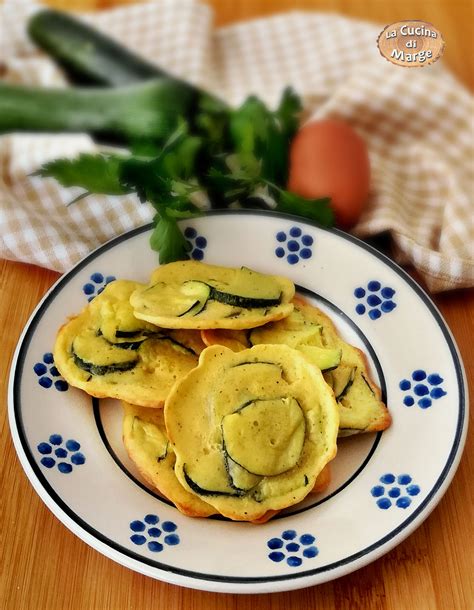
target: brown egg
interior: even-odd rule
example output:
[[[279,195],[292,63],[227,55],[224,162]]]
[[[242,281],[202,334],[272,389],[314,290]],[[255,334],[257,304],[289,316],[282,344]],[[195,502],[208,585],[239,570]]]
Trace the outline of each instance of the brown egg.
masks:
[[[370,183],[370,167],[367,147],[364,141],[352,127],[343,121],[331,119],[310,122],[302,127],[293,140],[290,151],[290,164],[288,190],[307,198],[330,197],[336,220],[336,225],[347,230],[356,223],[367,201]]]

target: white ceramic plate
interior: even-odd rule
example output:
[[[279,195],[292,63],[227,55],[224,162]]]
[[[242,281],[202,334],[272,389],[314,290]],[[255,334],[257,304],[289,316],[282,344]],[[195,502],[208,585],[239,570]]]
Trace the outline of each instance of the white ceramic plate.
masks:
[[[11,375],[9,403],[11,431],[20,460],[36,491],[57,517],[85,542],[112,559],[143,574],[183,586],[222,592],[264,592],[288,590],[321,583],[358,569],[390,550],[422,523],[446,491],[462,454],[467,422],[466,387],[461,361],[452,337],[438,311],[420,288],[395,264],[365,244],[341,232],[324,230],[288,216],[243,211],[215,213],[182,224],[193,247],[192,257],[211,263],[232,266],[245,265],[264,272],[289,276],[306,296],[329,314],[345,338],[366,351],[374,380],[379,382],[394,420],[387,432],[342,439],[333,467],[330,488],[279,515],[268,523],[260,526],[214,518],[194,519],[186,517],[142,483],[121,444],[121,407],[113,400],[94,401],[83,392],[67,386],[54,367],[51,352],[59,325],[79,310],[113,277],[147,281],[158,260],[148,245],[150,227],[135,230],[99,248],[58,281],[36,309],[19,342]]]

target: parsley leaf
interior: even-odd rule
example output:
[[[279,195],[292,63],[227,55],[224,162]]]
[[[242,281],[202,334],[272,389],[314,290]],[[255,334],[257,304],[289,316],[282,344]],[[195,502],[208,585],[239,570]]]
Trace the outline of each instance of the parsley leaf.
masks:
[[[81,187],[90,193],[114,195],[122,195],[131,192],[123,184],[120,179],[120,168],[124,157],[113,155],[82,153],[75,159],[59,159],[46,163],[32,175],[55,178],[63,187]]]
[[[283,93],[278,107],[275,114],[280,126],[280,130],[289,141],[295,134],[298,129],[302,107],[301,99],[291,87],[287,87]]]
[[[183,188],[184,183],[189,180],[196,172],[197,157],[202,145],[202,140],[198,137],[189,135],[186,123],[181,123],[165,144],[158,155],[154,159],[143,158],[132,156],[122,162],[120,169],[120,181],[126,187],[136,192],[142,202],[149,201],[155,205],[167,202],[178,194],[182,196],[195,189],[191,188],[187,189]],[[174,188],[180,182],[182,186],[179,193],[174,193]]]
[[[184,260],[188,258],[187,252],[192,248],[181,232],[176,222],[176,218],[169,214],[166,208],[159,215],[155,216],[155,226],[150,239],[150,245],[152,249],[159,252],[159,258],[160,264],[164,264],[178,260]]]
[[[330,206],[330,198],[310,199],[306,199],[300,196],[285,190],[277,189],[278,194],[277,201],[276,210],[286,213],[297,215],[310,219],[326,227],[332,226],[334,219],[334,214]]]
[[[233,150],[238,158],[241,168],[245,170],[250,177],[259,177],[281,186],[286,185],[288,174],[288,157],[290,142],[297,128],[301,106],[299,99],[289,87],[284,92],[277,110],[273,112],[267,108],[263,102],[254,96],[249,97],[239,108],[231,112],[229,126],[230,137]]]
[[[154,229],[150,239],[150,246],[159,253],[159,259],[162,264],[173,261],[187,259],[190,246],[179,229],[177,220],[199,216],[201,211],[190,201],[190,195],[201,187],[190,180],[195,172],[196,159],[203,142],[199,137],[189,135],[187,125],[182,123],[170,138],[156,157],[152,159],[130,157],[121,164],[120,179],[123,184],[137,194],[142,202],[149,202],[157,212],[154,218]]]

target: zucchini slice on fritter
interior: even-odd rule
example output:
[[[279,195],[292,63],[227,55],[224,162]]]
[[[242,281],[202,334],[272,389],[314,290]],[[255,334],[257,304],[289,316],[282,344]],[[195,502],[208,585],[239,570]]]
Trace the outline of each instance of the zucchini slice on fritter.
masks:
[[[136,290],[132,295],[130,300],[136,318],[165,328],[216,329],[222,328],[235,329],[253,328],[288,315],[294,309],[290,302],[294,294],[294,284],[289,280],[282,277],[262,274],[244,267],[240,269],[214,266],[192,261],[181,261],[159,267],[152,275],[150,285]]]
[[[199,366],[175,385],[165,403],[165,422],[172,448],[176,455],[176,476],[184,488],[202,498],[224,516],[237,520],[256,521],[270,511],[277,511],[301,501],[313,488],[318,475],[335,455],[338,426],[338,411],[333,392],[324,381],[321,372],[307,361],[299,351],[284,345],[261,345],[238,352],[219,346],[209,347],[200,354]]]

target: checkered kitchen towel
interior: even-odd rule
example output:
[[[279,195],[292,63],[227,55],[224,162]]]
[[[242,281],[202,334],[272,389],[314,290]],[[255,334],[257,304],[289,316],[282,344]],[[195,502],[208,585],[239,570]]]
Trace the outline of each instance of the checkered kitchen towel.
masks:
[[[134,5],[83,16],[88,21],[176,75],[214,91],[234,105],[253,92],[273,106],[285,85],[291,84],[304,98],[309,117],[339,117],[351,123],[368,141],[373,175],[369,205],[353,232],[361,238],[390,231],[398,262],[414,264],[433,292],[474,285],[473,140],[473,101],[469,93],[438,63],[430,67],[409,69],[390,65],[379,53],[375,42],[382,27],[330,14],[293,12],[215,29],[210,8],[191,0],[157,0],[148,4]],[[152,213],[150,206],[139,205],[133,197],[90,197],[66,207],[75,194],[74,189],[62,189],[53,181],[28,176],[46,160],[95,149],[89,137],[81,134],[48,136],[23,134],[0,137],[0,257],[34,263],[64,272],[79,259],[109,238],[150,221]],[[0,38],[6,78],[15,82],[43,85],[66,85],[61,74],[49,60],[32,46],[25,34],[26,19],[38,6],[24,0],[5,0],[0,16],[3,27]]]

